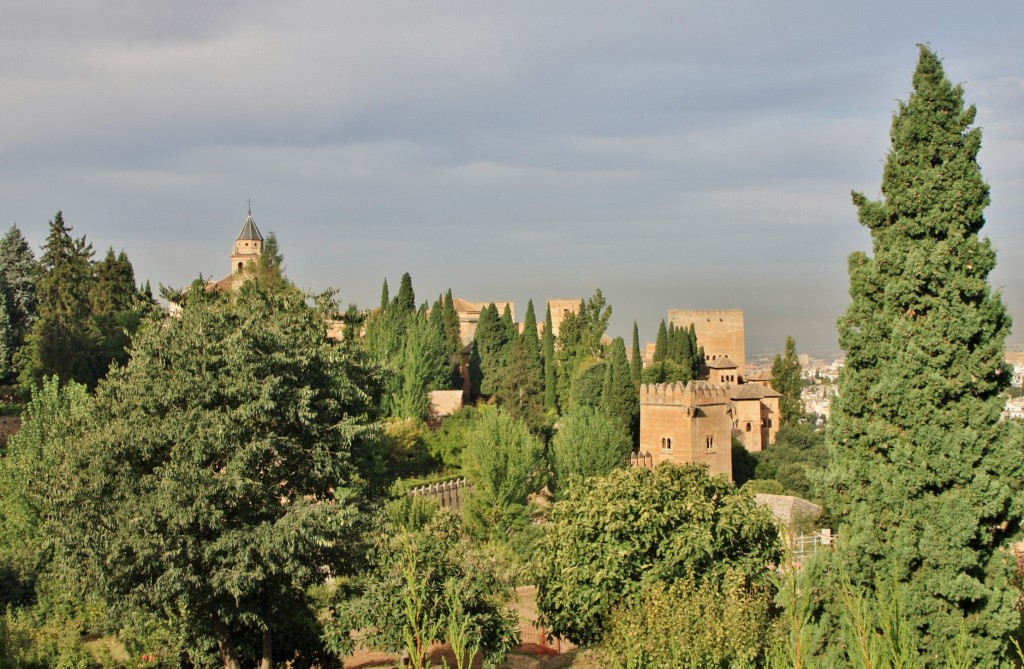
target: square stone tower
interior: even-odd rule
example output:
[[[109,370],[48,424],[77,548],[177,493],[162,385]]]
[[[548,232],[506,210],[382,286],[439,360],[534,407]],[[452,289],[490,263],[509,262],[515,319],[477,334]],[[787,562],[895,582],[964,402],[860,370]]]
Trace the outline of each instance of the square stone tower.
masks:
[[[731,436],[733,427],[732,404],[728,389],[705,381],[691,381],[684,386],[681,382],[660,384],[643,384],[640,389],[640,451],[650,453],[655,465],[666,460],[677,464],[695,463],[708,465],[711,475],[723,474],[732,480]]]
[[[668,320],[677,327],[689,328],[692,323],[695,329],[698,345],[704,348],[706,363],[716,362],[723,357],[728,358],[736,367],[735,374],[738,382],[745,378],[744,312],[740,310],[668,310]]]

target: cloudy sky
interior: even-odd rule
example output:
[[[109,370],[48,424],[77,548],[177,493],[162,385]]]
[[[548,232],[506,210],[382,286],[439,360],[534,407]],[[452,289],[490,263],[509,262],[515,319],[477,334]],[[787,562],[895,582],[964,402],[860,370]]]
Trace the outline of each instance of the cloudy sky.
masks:
[[[870,244],[850,202],[850,189],[877,196],[892,111],[908,94],[919,42],[929,42],[978,109],[985,142],[980,159],[994,198],[985,231],[998,248],[1000,265],[992,277],[1019,325],[1012,342],[1024,342],[1024,8],[1020,1],[836,2],[825,0],[758,2],[635,1],[395,2],[388,0],[198,1],[100,0],[82,3],[2,0],[0,31],[0,225],[17,224],[36,248],[44,242],[48,221],[57,210],[102,253],[108,246],[127,251],[141,280],[181,287],[197,276],[223,276],[250,197],[258,227],[278,235],[290,278],[308,289],[337,288],[342,301],[375,305],[385,276],[394,288],[407,270],[422,301],[451,287],[457,296],[479,301],[514,299],[520,318],[527,300],[589,296],[599,286],[615,309],[610,334],[628,336],[634,319],[646,341],[670,308],[740,308],[746,311],[748,351],[780,350],[788,333],[811,354],[837,350],[834,323],[848,302],[845,258]]]

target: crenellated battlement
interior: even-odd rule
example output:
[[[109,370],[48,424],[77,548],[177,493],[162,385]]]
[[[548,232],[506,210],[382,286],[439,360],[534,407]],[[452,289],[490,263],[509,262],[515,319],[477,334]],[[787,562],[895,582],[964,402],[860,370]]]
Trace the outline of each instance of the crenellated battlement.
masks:
[[[689,406],[698,406],[708,404],[717,404],[729,401],[729,391],[726,387],[716,385],[706,381],[691,381],[685,384],[681,382],[676,382],[652,384],[643,384],[640,388],[640,405]]]
[[[674,322],[678,319],[695,320],[699,318],[711,319],[716,318],[726,320],[736,320],[743,321],[744,313],[742,309],[710,310],[688,310],[672,309],[668,311],[669,319]]]

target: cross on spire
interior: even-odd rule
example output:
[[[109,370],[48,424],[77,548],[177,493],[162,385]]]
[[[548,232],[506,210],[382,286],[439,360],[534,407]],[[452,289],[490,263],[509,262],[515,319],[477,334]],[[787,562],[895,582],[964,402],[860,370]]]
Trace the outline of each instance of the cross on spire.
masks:
[[[247,200],[248,208],[248,215],[251,216],[251,205],[252,201],[251,197]]]

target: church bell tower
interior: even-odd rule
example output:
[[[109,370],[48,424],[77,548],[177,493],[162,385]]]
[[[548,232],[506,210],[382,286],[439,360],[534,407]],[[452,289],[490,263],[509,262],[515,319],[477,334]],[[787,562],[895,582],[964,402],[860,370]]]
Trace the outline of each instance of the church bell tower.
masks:
[[[256,260],[262,253],[264,240],[257,227],[251,214],[251,204],[248,215],[234,244],[231,260],[231,274],[239,273],[245,265]]]

